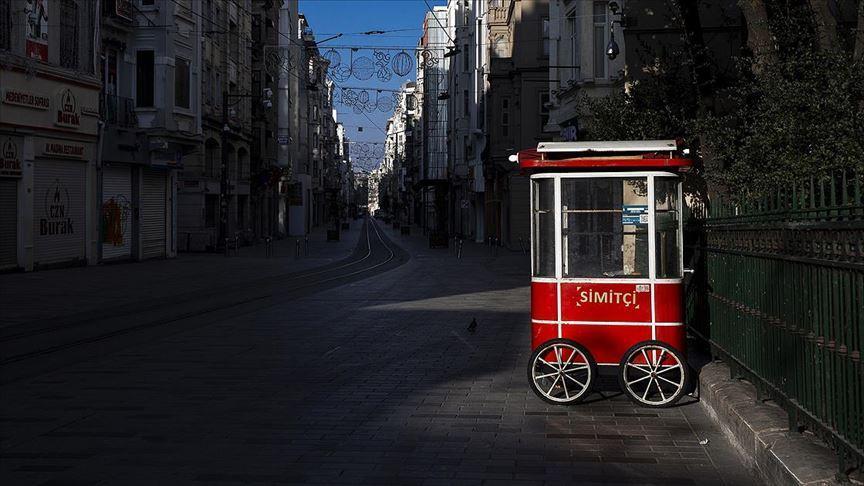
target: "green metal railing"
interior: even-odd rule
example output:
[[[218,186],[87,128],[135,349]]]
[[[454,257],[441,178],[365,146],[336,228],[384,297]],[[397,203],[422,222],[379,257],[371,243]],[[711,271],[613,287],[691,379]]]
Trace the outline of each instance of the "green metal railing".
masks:
[[[729,363],[734,375],[745,378],[755,384],[760,397],[774,400],[788,411],[792,430],[806,428],[819,435],[839,452],[841,473],[864,462],[864,381],[861,358],[864,329],[864,199],[861,180],[848,173],[840,173],[814,179],[798,186],[755,201],[733,203],[714,199],[709,206],[692,210],[686,233],[688,253],[685,257],[696,271],[688,285],[686,305],[690,330],[709,341],[713,352]]]

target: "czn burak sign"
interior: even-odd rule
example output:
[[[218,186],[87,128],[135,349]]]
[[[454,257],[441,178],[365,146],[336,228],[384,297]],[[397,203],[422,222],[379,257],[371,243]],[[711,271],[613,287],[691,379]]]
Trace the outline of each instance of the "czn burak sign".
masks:
[[[40,218],[39,229],[40,236],[48,236],[74,234],[74,222],[71,216],[71,198],[68,190],[59,180],[55,180],[46,191],[44,195],[44,217]]]

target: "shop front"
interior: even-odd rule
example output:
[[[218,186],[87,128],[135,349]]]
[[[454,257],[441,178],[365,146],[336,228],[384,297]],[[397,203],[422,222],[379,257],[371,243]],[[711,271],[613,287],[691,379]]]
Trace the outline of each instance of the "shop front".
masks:
[[[35,137],[33,141],[35,152],[33,166],[33,218],[33,265],[35,269],[61,265],[87,264],[87,223],[88,161],[93,148],[91,144],[59,139]]]
[[[22,165],[21,160],[24,140],[20,137],[8,136],[0,136],[0,236],[0,271],[19,268],[18,250],[19,236],[19,201],[20,181],[22,177]]]
[[[22,70],[12,67],[0,72],[0,170],[0,230],[3,236],[0,246],[0,269],[20,268],[26,270],[97,262],[96,183],[95,159],[99,113],[99,84],[82,79],[74,80],[52,74],[39,72],[29,75]]]

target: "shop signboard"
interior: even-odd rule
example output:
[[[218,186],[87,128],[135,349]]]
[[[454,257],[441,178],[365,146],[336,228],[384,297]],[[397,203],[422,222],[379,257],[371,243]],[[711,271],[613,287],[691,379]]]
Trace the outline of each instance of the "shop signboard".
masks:
[[[22,173],[20,153],[21,154],[19,142],[10,137],[4,139],[0,139],[0,177],[21,177]]]

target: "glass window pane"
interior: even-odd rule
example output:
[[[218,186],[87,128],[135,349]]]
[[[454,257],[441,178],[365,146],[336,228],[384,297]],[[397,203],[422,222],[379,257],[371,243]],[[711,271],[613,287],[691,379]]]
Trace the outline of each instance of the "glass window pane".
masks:
[[[597,25],[594,29],[594,78],[606,78],[606,56],[605,51],[606,47],[605,32],[605,26]]]
[[[607,3],[603,1],[599,1],[593,3],[593,14],[595,23],[605,23],[606,21]]]
[[[647,180],[643,178],[601,178],[597,179],[562,179],[562,273],[564,277],[598,278],[603,277],[648,277],[648,221]]]
[[[655,181],[655,219],[656,239],[655,243],[656,259],[656,268],[657,278],[676,278],[681,277],[679,239],[678,235],[680,224],[680,202],[678,196],[678,179],[664,178],[657,177]]]
[[[533,277],[555,277],[555,229],[554,206],[554,179],[538,179],[532,180],[533,197],[532,206],[533,230],[532,239],[534,264]]]

